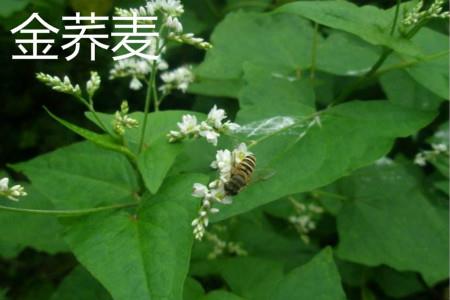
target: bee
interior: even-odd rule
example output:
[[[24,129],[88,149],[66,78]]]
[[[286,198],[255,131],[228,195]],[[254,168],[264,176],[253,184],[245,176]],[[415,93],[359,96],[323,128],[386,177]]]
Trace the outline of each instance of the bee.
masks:
[[[251,179],[254,170],[256,165],[256,157],[253,155],[247,155],[240,163],[236,165],[232,168],[230,180],[224,184],[225,193],[230,196],[234,196],[238,194],[244,187],[248,185]]]

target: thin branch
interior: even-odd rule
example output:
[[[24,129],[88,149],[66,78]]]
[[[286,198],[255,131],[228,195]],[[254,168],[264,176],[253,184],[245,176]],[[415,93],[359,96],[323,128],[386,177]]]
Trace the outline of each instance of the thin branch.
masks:
[[[31,209],[17,208],[5,206],[0,205],[0,211],[4,211],[13,212],[33,214],[42,215],[49,215],[59,217],[73,217],[91,214],[104,211],[124,208],[136,206],[139,204],[135,202],[133,203],[129,203],[113,205],[87,209],[69,210],[49,210]]]

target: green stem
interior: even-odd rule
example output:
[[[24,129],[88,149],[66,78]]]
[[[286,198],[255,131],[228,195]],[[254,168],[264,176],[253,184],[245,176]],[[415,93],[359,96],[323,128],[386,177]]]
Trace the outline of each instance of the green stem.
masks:
[[[150,107],[151,98],[152,94],[152,89],[154,85],[153,82],[155,81],[156,75],[155,76],[156,70],[156,62],[155,60],[152,64],[151,74],[150,74],[147,86],[147,90],[144,109],[144,118],[142,127],[140,140],[139,147],[139,153],[143,151],[145,135]]]
[[[355,91],[359,89],[364,86],[367,82],[371,80],[372,75],[375,74],[389,56],[393,53],[393,49],[384,48],[379,58],[367,73],[366,73],[361,77],[357,79],[344,89],[338,96],[335,100],[333,104],[341,103],[345,100]],[[397,0],[395,13],[393,21],[390,32],[390,36],[394,35],[398,19],[401,0]]]
[[[385,48],[379,58],[367,73],[360,77],[354,81],[343,90],[334,101],[333,104],[337,104],[342,102],[346,100],[353,92],[359,89],[365,85],[377,71],[393,51],[393,50]]]
[[[315,78],[316,65],[317,57],[317,50],[318,30],[318,26],[319,26],[317,22],[315,22],[314,25],[314,32],[312,48],[311,63],[310,74],[310,78],[313,82]]]
[[[159,111],[159,107],[160,103],[158,97],[158,93],[156,87],[156,80],[154,80],[152,89],[153,91],[153,95],[155,111],[157,111],[155,112]]]
[[[395,11],[393,23],[391,28],[390,35],[393,36],[395,32],[396,27],[398,20],[399,13],[401,2],[401,0],[397,0]]]
[[[320,190],[316,190],[312,191],[312,194],[322,195],[337,199],[343,200],[347,200],[351,199],[347,197],[339,194],[328,192]]]
[[[50,215],[60,217],[73,217],[95,213],[108,210],[112,210],[130,207],[137,206],[137,203],[126,203],[124,204],[120,204],[108,206],[93,208],[88,209],[68,210],[49,210],[31,209],[17,208],[4,206],[0,205],[0,210],[12,212],[27,213],[31,214],[46,215]]]
[[[437,59],[444,56],[448,55],[450,52],[450,50],[445,50],[447,51],[442,51],[422,58],[419,60],[405,61],[397,64],[391,65],[385,68],[378,70],[374,76],[374,77],[378,77],[384,74],[393,70],[402,69],[412,66],[416,65],[416,64]]]

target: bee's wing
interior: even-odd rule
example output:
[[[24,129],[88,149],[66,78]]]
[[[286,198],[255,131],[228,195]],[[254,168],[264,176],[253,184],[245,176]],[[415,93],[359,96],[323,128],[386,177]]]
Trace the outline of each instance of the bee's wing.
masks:
[[[263,169],[259,169],[255,170],[253,175],[252,178],[251,183],[268,180],[276,174],[276,170],[269,168],[265,168]]]

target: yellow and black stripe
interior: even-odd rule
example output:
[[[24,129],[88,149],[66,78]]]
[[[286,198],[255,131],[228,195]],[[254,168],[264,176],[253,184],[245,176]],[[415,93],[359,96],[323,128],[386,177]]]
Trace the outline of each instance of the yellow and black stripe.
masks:
[[[256,157],[253,155],[248,155],[236,166],[233,168],[230,180],[224,186],[226,194],[233,196],[238,194],[242,189],[244,187],[249,183],[253,172],[256,165]]]

